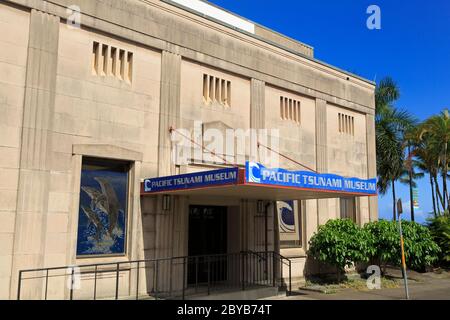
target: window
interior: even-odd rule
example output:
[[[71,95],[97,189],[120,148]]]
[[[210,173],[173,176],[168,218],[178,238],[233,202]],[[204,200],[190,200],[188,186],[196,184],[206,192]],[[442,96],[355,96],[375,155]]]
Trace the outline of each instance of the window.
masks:
[[[214,102],[222,104],[224,106],[231,106],[231,81],[226,80],[206,74],[203,74],[203,96],[205,103],[212,103]]]
[[[345,134],[349,135],[354,136],[354,117],[342,113],[338,113],[338,124],[339,132]]]
[[[132,80],[133,73],[132,75],[133,69],[133,54],[132,52],[128,52],[127,55],[127,66],[128,72],[127,79],[130,83]]]
[[[117,48],[111,47],[110,61],[111,69],[110,75],[115,76],[117,76]]]
[[[102,75],[106,75],[107,74],[108,62],[108,46],[104,45],[102,45],[101,57],[102,61],[102,66],[101,73]]]
[[[82,164],[77,241],[77,256],[106,255],[124,255],[126,250],[128,197],[129,163],[125,162],[94,158],[84,158]]]
[[[94,42],[93,44],[92,57],[92,73],[95,75],[97,75],[99,71],[99,44],[98,42]]]
[[[301,221],[301,214],[300,203],[302,202],[296,201],[277,201],[277,210],[279,226],[280,244],[280,248],[293,248],[302,246],[301,229],[302,228]]]
[[[119,76],[121,80],[125,80],[125,52],[124,50],[120,50],[119,53],[119,69],[120,71]]]
[[[128,51],[97,42],[93,42],[92,57],[92,74],[103,77],[108,76],[114,77],[120,80],[126,81],[130,83],[132,82],[133,74],[133,53]]]
[[[226,90],[226,101],[223,102],[229,106],[231,106],[231,82],[229,81],[225,82],[227,83]]]
[[[293,99],[281,96],[280,99],[280,119],[285,120],[293,122],[297,124],[300,124],[301,120],[301,105],[300,101]]]
[[[340,201],[340,215],[341,219],[350,219],[355,222],[356,222],[356,203],[355,198],[341,198]]]
[[[209,97],[208,86],[208,75],[204,74],[203,77],[203,96],[205,101],[208,101]]]

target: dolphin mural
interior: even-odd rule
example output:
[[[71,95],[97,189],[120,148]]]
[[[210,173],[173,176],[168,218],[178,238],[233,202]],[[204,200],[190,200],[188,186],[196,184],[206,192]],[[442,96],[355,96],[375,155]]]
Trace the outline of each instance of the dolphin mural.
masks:
[[[103,170],[83,170],[80,189],[80,205],[78,231],[77,255],[103,254],[125,253],[125,232],[128,177],[127,172],[118,172]]]

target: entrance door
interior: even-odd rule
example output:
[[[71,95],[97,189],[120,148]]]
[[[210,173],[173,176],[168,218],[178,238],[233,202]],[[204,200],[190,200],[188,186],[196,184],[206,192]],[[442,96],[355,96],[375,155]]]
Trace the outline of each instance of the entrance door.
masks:
[[[190,258],[188,266],[188,284],[195,284],[208,282],[208,270],[210,280],[220,281],[226,279],[226,266],[227,240],[227,208],[216,206],[190,206],[189,215],[189,228],[188,253],[190,257],[196,256],[196,258]]]

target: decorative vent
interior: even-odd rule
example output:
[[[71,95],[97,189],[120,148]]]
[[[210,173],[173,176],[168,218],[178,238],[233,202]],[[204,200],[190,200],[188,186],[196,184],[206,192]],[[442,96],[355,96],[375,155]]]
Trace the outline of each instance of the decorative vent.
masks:
[[[280,116],[282,120],[292,121],[293,122],[299,124],[301,123],[301,105],[300,101],[294,99],[288,98],[281,96],[280,99]]]
[[[349,135],[354,136],[354,117],[342,113],[338,113],[338,124],[339,132],[345,134]]]
[[[133,52],[128,51],[97,42],[93,42],[92,57],[92,74],[103,77],[109,76],[117,78],[117,79],[131,83],[133,76]]]
[[[206,74],[203,74],[203,96],[205,103],[209,103],[216,102],[228,107],[232,106],[231,105],[231,81],[226,80]]]

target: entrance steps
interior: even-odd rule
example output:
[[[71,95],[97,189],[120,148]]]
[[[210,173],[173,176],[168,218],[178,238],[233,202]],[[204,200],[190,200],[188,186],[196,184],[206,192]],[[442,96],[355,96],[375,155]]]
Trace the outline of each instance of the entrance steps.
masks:
[[[266,287],[262,288],[257,288],[245,290],[225,292],[217,292],[207,295],[191,296],[186,299],[190,300],[253,300],[262,299],[270,297],[277,296],[280,294],[278,288],[272,287]]]

